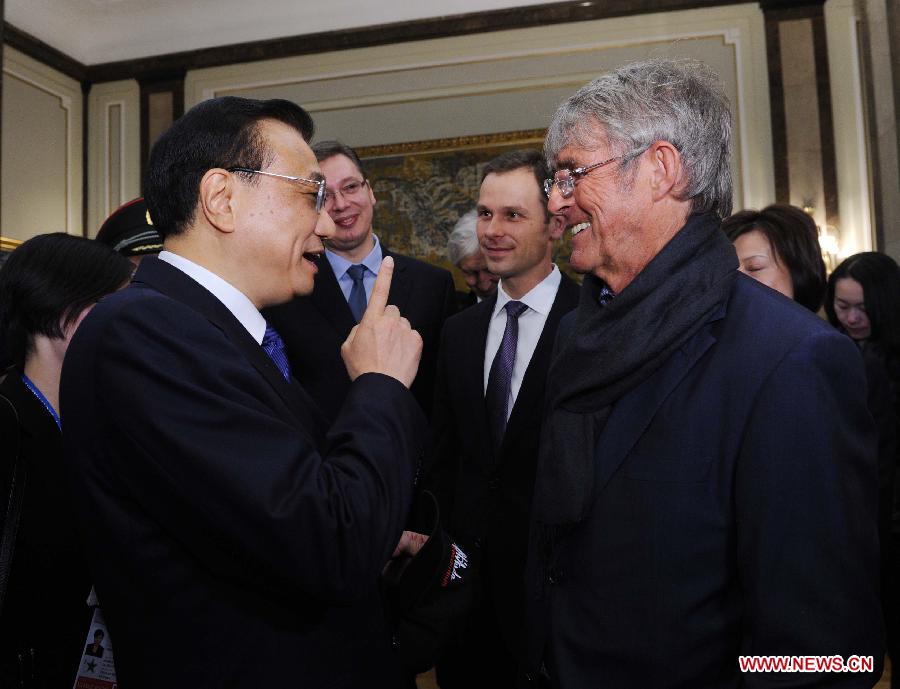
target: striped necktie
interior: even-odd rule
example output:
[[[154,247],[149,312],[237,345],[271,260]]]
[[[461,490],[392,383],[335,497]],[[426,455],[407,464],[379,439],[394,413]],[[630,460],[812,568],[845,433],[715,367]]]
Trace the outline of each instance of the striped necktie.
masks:
[[[267,325],[261,345],[264,350],[274,363],[280,372],[286,380],[290,381],[291,378],[290,367],[285,350],[285,346],[281,337],[273,327]]]
[[[489,423],[495,450],[500,447],[507,423],[511,393],[511,380],[516,357],[518,334],[518,319],[528,309],[527,305],[519,301],[511,300],[505,306],[507,314],[506,327],[500,344],[491,366],[485,397]]]

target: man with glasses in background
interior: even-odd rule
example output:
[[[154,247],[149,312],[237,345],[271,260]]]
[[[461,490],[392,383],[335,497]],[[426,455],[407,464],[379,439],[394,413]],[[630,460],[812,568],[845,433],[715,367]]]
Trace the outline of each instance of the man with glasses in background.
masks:
[[[313,293],[269,310],[266,315],[283,336],[289,361],[306,389],[330,418],[334,418],[346,397],[350,382],[340,356],[340,347],[362,314],[369,299],[383,256],[393,256],[395,266],[389,299],[423,339],[422,358],[412,392],[426,413],[431,411],[438,341],[444,320],[456,310],[455,291],[451,275],[445,270],[415,259],[392,252],[383,246],[373,231],[373,214],[376,201],[370,181],[366,178],[361,161],[353,149],[338,141],[324,141],[314,145],[313,149],[326,181],[326,209],[335,224],[335,232],[326,240],[324,256],[316,261],[318,272]]]
[[[98,304],[83,322],[66,356],[60,389],[67,463],[97,590],[114,644],[119,685],[135,688],[377,687],[394,689],[401,681],[378,589],[379,574],[397,545],[410,506],[413,476],[428,428],[411,392],[422,341],[387,301],[393,262],[385,258],[367,310],[341,350],[349,389],[342,411],[329,426],[289,369],[277,331],[259,310],[312,292],[322,241],[334,234],[334,223],[325,211],[325,181],[309,145],[314,123],[302,108],[285,100],[260,101],[228,97],[206,100],[182,116],[156,143],[150,156],[146,196],[152,219],[165,244],[158,258],[145,258],[128,287]],[[187,641],[172,645],[173,627]]]

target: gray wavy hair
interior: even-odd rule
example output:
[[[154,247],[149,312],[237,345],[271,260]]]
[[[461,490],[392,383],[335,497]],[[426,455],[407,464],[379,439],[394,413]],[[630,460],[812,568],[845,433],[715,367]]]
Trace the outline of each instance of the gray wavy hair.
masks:
[[[730,216],[732,203],[731,146],[732,119],[728,100],[717,74],[705,64],[696,60],[659,58],[628,64],[587,84],[560,105],[549,127],[545,143],[545,155],[549,161],[555,161],[560,151],[571,143],[590,150],[598,145],[596,126],[603,127],[612,152],[625,156],[621,165],[627,166],[654,142],[664,140],[673,144],[680,152],[685,180],[678,192],[678,198],[692,200],[692,213],[714,212],[721,218]]]
[[[461,260],[479,250],[479,245],[476,232],[477,216],[476,210],[472,209],[460,217],[448,238],[447,251],[447,257],[452,265],[458,265]]]

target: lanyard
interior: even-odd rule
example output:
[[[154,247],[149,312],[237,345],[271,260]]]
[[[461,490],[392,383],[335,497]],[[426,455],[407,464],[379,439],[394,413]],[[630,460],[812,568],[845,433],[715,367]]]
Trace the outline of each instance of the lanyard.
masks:
[[[21,377],[23,382],[26,386],[42,404],[51,415],[61,432],[61,422],[58,414],[46,398],[29,378],[23,373]]]

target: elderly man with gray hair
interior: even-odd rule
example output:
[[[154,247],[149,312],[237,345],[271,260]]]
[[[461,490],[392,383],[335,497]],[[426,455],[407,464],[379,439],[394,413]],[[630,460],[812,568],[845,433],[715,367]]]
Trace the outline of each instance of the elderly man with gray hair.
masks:
[[[874,428],[866,407],[863,365],[851,341],[778,293],[739,273],[735,252],[719,227],[731,207],[731,121],[728,102],[716,74],[698,62],[658,59],[627,65],[584,86],[560,106],[549,128],[544,151],[556,172],[546,183],[550,211],[564,216],[573,238],[572,267],[585,274],[579,307],[562,322],[549,376],[527,577],[530,625],[522,683],[529,686],[626,688],[638,686],[700,688],[778,686],[872,687],[880,673],[883,644],[878,601],[877,482]],[[788,658],[781,675],[765,670],[774,657]]]
[[[447,251],[448,260],[462,272],[466,285],[471,289],[469,293],[457,292],[458,308],[462,309],[476,304],[496,293],[499,277],[488,270],[486,260],[481,251],[476,232],[477,218],[477,211],[472,209],[460,217],[448,238]]]

